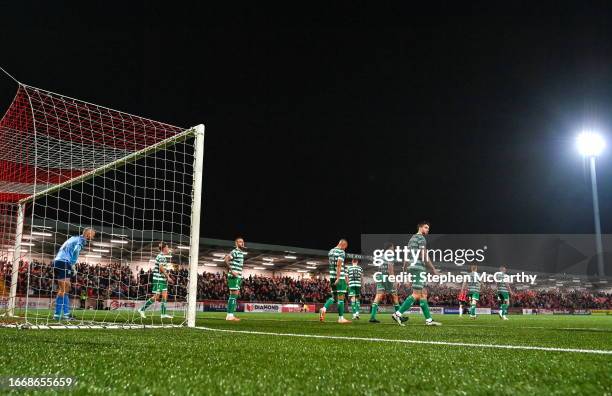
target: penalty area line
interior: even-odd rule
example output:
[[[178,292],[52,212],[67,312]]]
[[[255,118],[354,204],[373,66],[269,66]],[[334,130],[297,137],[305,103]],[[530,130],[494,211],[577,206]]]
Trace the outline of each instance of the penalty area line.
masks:
[[[418,344],[466,347],[497,349],[522,350],[575,353],[595,354],[612,355],[612,350],[579,349],[550,347],[519,345],[483,344],[456,342],[434,341],[399,339],[371,338],[367,337],[349,337],[325,335],[286,333],[279,333],[258,331],[223,329],[219,329],[202,326],[196,326],[195,329],[206,331],[258,335],[267,335],[283,337],[291,337],[321,339],[376,342],[389,343]]]

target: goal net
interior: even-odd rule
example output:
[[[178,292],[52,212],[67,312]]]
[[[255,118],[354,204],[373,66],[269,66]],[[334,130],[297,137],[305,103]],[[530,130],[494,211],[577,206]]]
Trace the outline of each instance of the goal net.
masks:
[[[194,325],[204,130],[203,126],[186,129],[110,109],[19,83],[15,98],[0,122],[0,315],[0,325],[55,326],[155,326]],[[69,284],[59,278],[64,274],[54,261],[58,251],[69,238],[81,235],[88,227],[96,231],[95,236],[81,248],[76,262],[64,267],[70,272]],[[171,251],[160,252],[160,242],[166,243]],[[159,282],[159,266],[164,268],[164,282]],[[143,315],[137,311],[147,305]]]

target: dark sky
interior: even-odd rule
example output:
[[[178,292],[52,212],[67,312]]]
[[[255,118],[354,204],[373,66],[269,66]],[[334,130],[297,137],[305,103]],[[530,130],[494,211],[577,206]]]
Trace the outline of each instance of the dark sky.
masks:
[[[205,123],[207,128],[205,162],[203,236],[228,239],[240,233],[251,241],[328,249],[342,235],[357,244],[361,233],[411,233],[418,219],[430,219],[434,233],[593,233],[591,194],[587,170],[574,148],[574,134],[584,126],[596,127],[612,140],[612,27],[610,9],[603,8],[605,2],[567,7],[552,3],[535,8],[531,2],[498,8],[438,4],[438,8],[420,9],[410,1],[362,8],[347,4],[333,6],[304,3],[304,8],[262,8],[261,1],[247,7],[145,1],[64,5],[35,2],[2,6],[2,64],[22,82],[113,108],[183,126]],[[603,232],[612,232],[612,157],[610,148],[598,162]],[[3,91],[2,104],[11,99],[13,92]]]

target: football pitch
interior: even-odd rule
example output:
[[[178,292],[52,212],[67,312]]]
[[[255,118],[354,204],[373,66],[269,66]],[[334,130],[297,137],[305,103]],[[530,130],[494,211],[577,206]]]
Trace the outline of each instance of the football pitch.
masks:
[[[243,319],[240,323],[225,322],[223,313],[200,313],[196,328],[138,329],[82,329],[30,330],[0,329],[3,363],[0,367],[0,377],[38,377],[56,375],[76,377],[77,385],[61,393],[90,394],[392,394],[610,394],[612,390],[612,316],[511,316],[509,322],[492,315],[481,316],[476,320],[451,315],[436,316],[444,325],[440,327],[424,326],[422,317],[413,314],[405,327],[396,325],[388,315],[379,315],[380,324],[369,324],[365,315],[358,321],[345,325],[334,323],[338,315],[328,314],[327,323],[320,323],[316,314],[238,314]]]

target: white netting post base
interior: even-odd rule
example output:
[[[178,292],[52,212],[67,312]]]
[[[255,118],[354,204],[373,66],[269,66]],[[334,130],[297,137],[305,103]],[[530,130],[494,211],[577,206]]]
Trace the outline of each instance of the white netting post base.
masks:
[[[19,84],[17,95],[0,123],[0,315],[0,325],[27,325],[34,328],[49,328],[54,326],[103,327],[175,326],[186,323],[188,310],[195,318],[195,291],[187,298],[191,267],[193,285],[197,285],[197,265],[199,226],[203,145],[203,127],[185,129],[102,107],[25,85]],[[57,251],[67,239],[82,234],[86,228],[93,228],[97,234],[81,250],[68,283],[61,283],[53,264]],[[171,252],[161,252],[167,279],[164,293],[154,281],[160,241],[171,247]],[[143,318],[138,311],[150,297]],[[66,300],[59,299],[66,290]]]

